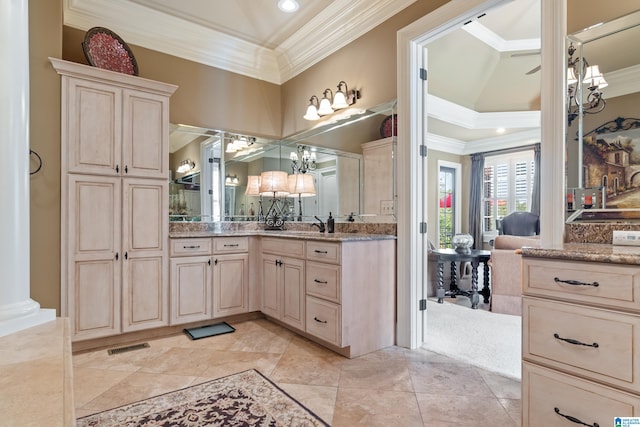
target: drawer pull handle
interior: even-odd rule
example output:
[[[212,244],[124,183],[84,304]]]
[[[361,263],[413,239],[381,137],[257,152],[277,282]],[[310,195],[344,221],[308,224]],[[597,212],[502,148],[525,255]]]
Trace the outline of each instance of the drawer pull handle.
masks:
[[[321,250],[316,250],[318,249],[314,250],[315,253],[324,254],[328,254],[328,251],[324,250],[325,251]]]
[[[564,280],[560,279],[557,277],[555,277],[554,280],[557,283],[563,283],[576,286],[589,286],[598,287],[600,283],[596,282],[590,283],[582,282],[574,280]]]
[[[200,245],[193,245],[189,246],[183,246],[184,249],[199,249],[200,247]]]
[[[326,324],[329,322],[321,320],[316,317],[314,317],[314,319],[315,321],[321,323]]]
[[[222,246],[227,247],[237,247],[240,245],[238,244],[225,244]]]
[[[562,341],[567,342],[574,345],[578,345],[596,348],[600,347],[598,343],[588,344],[582,342],[574,339],[560,337],[557,333],[554,333],[554,338],[555,338]]]
[[[561,413],[559,409],[560,408],[555,407],[554,409],[555,413],[561,416],[574,423],[590,427],[599,427],[599,423],[588,424],[583,422],[577,418],[567,415]]]
[[[324,281],[316,279],[314,279],[315,284],[316,283],[323,284],[327,284],[328,282],[329,281]]]

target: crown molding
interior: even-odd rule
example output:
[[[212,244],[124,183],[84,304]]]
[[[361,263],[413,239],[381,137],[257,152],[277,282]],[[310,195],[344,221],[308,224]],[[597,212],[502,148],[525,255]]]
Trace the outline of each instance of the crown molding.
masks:
[[[359,37],[416,1],[412,0],[336,0],[289,39],[275,49],[269,49],[149,8],[127,0],[63,0],[64,25],[86,31],[95,26],[109,27],[129,43],[149,49],[239,74],[277,84],[282,84]]]
[[[605,77],[609,85],[601,90],[606,100],[608,99],[633,93],[640,92],[640,65],[636,65],[615,71],[607,72]]]
[[[462,29],[497,51],[501,52],[514,51],[539,50],[541,47],[541,42],[539,38],[531,39],[506,40],[501,37],[477,21],[474,20],[464,25]]]

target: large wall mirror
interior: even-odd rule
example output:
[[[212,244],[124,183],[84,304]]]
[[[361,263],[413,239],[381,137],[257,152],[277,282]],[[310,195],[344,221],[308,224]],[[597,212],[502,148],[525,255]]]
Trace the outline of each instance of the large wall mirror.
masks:
[[[349,108],[321,121],[308,130],[277,141],[244,134],[184,125],[170,125],[170,221],[258,221],[261,207],[266,212],[272,199],[268,196],[259,196],[252,191],[251,179],[265,171],[281,171],[312,176],[313,192],[293,193],[286,197],[280,197],[279,202],[287,221],[313,221],[315,216],[326,219],[330,212],[339,221],[395,222],[395,215],[381,212],[377,199],[395,203],[395,174],[393,152],[388,156],[388,167],[365,172],[376,177],[373,181],[365,176],[362,145],[388,136],[393,142],[395,130],[395,101],[368,109]],[[384,181],[384,191],[370,183]],[[366,203],[376,197],[376,203]]]
[[[577,218],[588,210],[640,208],[640,131],[637,129],[640,125],[640,51],[633,46],[640,37],[640,10],[572,34],[567,37],[568,66],[567,81],[568,90],[567,101],[567,211],[570,219]]]

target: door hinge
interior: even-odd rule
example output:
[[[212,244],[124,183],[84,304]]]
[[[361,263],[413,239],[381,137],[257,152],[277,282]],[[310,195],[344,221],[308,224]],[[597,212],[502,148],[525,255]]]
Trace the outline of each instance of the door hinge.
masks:
[[[211,189],[209,189],[208,192],[209,195],[213,195],[213,190]]]
[[[427,79],[427,70],[424,68],[420,68],[419,73],[419,78],[424,81],[428,80]]]
[[[427,223],[425,222],[420,222],[419,229],[420,234],[425,234],[427,231]]]
[[[210,163],[214,163],[214,158],[208,158],[208,162]]]
[[[425,311],[427,307],[427,300],[425,299],[421,299],[419,302],[419,311]]]
[[[425,144],[421,144],[419,147],[419,155],[422,157],[427,157],[427,147]]]

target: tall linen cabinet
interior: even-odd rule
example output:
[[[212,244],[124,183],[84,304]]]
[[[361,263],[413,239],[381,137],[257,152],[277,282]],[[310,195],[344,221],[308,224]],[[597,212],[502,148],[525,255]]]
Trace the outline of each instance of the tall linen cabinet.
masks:
[[[70,317],[74,342],[167,325],[169,309],[168,255],[169,99],[176,86],[57,59],[50,58],[52,65],[62,77],[61,192],[61,314]]]

